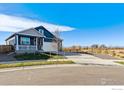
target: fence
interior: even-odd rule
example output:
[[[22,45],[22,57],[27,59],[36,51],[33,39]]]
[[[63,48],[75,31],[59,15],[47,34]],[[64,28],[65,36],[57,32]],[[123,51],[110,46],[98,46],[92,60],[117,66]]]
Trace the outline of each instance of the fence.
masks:
[[[11,45],[0,45],[0,53],[8,53],[14,51],[14,47]]]

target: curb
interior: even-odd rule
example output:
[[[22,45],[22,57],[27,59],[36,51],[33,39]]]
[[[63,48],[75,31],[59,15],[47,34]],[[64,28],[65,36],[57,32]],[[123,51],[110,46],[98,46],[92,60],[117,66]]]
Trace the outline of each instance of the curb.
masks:
[[[0,74],[2,72],[6,72],[17,71],[22,70],[35,69],[44,68],[48,68],[61,67],[77,67],[82,65],[78,64],[57,64],[55,65],[42,65],[32,66],[18,67],[10,68],[6,68],[0,69]]]

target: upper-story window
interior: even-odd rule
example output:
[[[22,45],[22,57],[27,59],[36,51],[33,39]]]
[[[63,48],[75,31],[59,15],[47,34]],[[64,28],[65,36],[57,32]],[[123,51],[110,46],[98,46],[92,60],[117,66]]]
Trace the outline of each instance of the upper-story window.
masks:
[[[43,33],[43,29],[39,29],[39,31],[42,35]]]

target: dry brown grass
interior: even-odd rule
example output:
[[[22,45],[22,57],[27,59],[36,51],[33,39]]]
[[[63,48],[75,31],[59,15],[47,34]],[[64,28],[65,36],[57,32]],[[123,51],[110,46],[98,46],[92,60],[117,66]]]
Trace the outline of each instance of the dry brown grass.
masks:
[[[85,52],[90,53],[103,54],[109,55],[120,58],[124,58],[124,48],[82,48],[78,50],[78,49],[71,48],[67,48],[63,51],[72,52]]]

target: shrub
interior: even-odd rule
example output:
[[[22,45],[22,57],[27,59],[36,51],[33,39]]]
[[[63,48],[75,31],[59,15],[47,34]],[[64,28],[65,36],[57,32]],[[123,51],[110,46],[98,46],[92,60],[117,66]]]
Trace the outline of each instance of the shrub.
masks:
[[[32,53],[28,54],[27,53],[23,54],[17,55],[14,57],[18,60],[31,60],[42,59],[46,59],[50,58],[50,56],[46,54],[42,54],[38,53],[34,54],[36,53]]]
[[[60,59],[64,58],[64,56],[58,55],[54,53],[51,53],[51,54],[47,52],[48,53],[29,53],[31,54],[28,53],[17,55],[14,57],[18,60],[33,60],[46,59],[52,58],[56,59]]]

